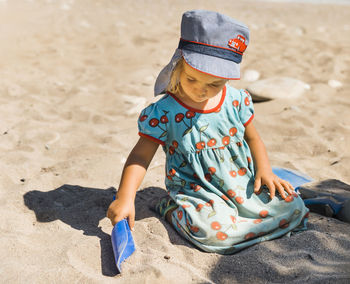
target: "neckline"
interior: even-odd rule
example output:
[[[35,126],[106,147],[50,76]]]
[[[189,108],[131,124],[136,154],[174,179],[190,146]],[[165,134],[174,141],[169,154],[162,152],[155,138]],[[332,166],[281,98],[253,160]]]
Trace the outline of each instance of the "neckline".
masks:
[[[225,85],[222,90],[222,93],[221,98],[218,104],[218,105],[213,108],[207,110],[197,109],[189,106],[183,102],[177,97],[172,93],[168,92],[166,93],[168,94],[178,103],[185,108],[191,111],[199,113],[208,113],[217,112],[221,107],[225,99],[226,95],[226,85]]]

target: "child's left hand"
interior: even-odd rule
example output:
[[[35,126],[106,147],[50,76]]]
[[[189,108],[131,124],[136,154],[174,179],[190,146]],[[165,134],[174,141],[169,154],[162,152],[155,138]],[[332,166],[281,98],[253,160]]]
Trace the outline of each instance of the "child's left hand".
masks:
[[[294,190],[293,186],[287,181],[281,179],[277,176],[271,171],[270,170],[260,171],[258,170],[256,173],[254,187],[254,193],[258,195],[262,192],[263,188],[262,186],[265,185],[268,187],[270,194],[270,198],[272,199],[275,197],[276,189],[284,200],[287,197],[285,192],[287,192],[290,196]]]

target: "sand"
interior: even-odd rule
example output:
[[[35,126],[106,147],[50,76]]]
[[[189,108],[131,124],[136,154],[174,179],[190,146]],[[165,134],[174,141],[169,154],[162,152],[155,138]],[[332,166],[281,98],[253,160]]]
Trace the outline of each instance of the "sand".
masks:
[[[311,213],[308,231],[257,245],[229,257],[201,252],[179,236],[170,226],[158,218],[148,207],[155,197],[164,194],[164,157],[160,148],[136,197],[136,222],[134,235],[137,251],[123,264],[123,274],[116,275],[110,239],[112,227],[105,214],[119,181],[122,168],[129,151],[137,139],[137,120],[139,111],[153,100],[153,83],[159,71],[169,60],[178,42],[181,15],[186,9],[203,8],[223,12],[246,23],[251,28],[251,42],[244,56],[242,70],[254,70],[260,73],[260,79],[283,76],[300,80],[311,86],[298,100],[285,98],[255,104],[256,116],[254,122],[267,147],[272,165],[296,169],[309,175],[316,181],[335,179],[350,184],[350,111],[350,5],[288,3],[256,1],[73,1],[12,1],[0,0],[0,211],[0,270],[2,283],[295,283],[350,283],[350,224]],[[242,80],[231,83],[238,88],[247,88],[251,82]]]

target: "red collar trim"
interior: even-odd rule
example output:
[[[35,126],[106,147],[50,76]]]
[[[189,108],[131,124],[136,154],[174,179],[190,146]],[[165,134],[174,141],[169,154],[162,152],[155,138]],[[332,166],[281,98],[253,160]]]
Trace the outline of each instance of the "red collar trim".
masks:
[[[226,95],[226,86],[223,87],[221,98],[220,101],[217,106],[211,109],[206,110],[196,109],[191,107],[184,103],[177,97],[173,94],[169,92],[166,93],[168,94],[182,106],[186,108],[191,111],[199,113],[209,113],[218,111],[221,107],[225,99]]]

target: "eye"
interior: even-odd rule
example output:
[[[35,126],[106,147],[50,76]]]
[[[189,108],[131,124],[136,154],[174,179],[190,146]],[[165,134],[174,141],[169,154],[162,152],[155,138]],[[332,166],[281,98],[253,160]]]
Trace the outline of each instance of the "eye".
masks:
[[[187,76],[187,80],[190,82],[194,82],[196,80],[188,77]]]
[[[210,87],[212,87],[216,88],[221,86],[221,84],[216,84],[218,83],[214,84],[209,84]]]

